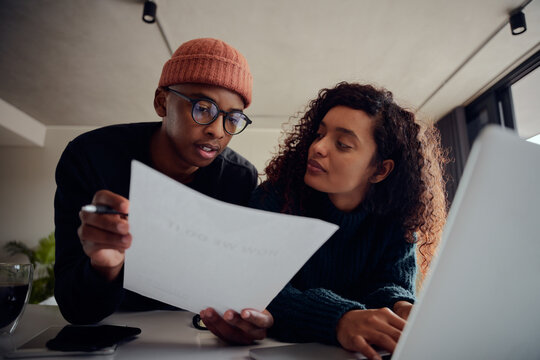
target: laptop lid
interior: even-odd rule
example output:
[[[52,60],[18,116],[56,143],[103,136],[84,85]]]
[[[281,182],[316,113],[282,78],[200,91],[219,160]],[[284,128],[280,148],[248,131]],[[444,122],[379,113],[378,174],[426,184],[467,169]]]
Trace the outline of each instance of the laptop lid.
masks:
[[[447,220],[438,255],[429,274],[392,358],[399,360],[434,358],[443,360],[459,358],[478,359],[540,359],[540,146],[522,140],[514,133],[498,127],[488,126],[483,131],[473,146]]]
[[[330,360],[352,360],[359,359],[355,353],[349,352],[339,347],[315,343],[297,343],[299,344],[294,344],[266,347],[261,347],[250,349],[249,354],[251,359],[258,360]]]

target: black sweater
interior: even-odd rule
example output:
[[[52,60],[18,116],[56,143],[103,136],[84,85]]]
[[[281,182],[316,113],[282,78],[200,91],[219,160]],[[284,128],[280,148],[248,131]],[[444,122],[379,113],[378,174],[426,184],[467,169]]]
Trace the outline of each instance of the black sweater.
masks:
[[[104,280],[90,265],[90,260],[84,253],[77,234],[77,229],[80,225],[79,212],[82,206],[90,203],[96,191],[106,189],[128,198],[130,178],[131,160],[135,159],[152,167],[149,149],[151,136],[161,127],[161,122],[115,125],[102,128],[81,135],[69,143],[61,157],[56,170],[55,219],[56,252],[55,275],[55,296],[62,314],[68,322],[85,324],[98,322],[118,309],[135,310],[170,309],[170,306],[123,289],[123,271],[116,281],[110,283]],[[251,193],[257,182],[257,172],[254,165],[227,147],[209,166],[197,169],[194,179],[188,186],[211,197],[234,204],[247,205]]]
[[[390,217],[376,216],[360,209],[349,213],[342,212],[333,205],[326,194],[317,192],[310,200],[308,210],[294,214],[321,219],[339,225],[339,229],[308,261],[269,305],[268,309],[274,317],[274,326],[269,330],[269,335],[286,342],[320,342],[337,344],[336,326],[341,317],[349,310],[387,307],[391,308],[395,302],[402,300],[414,302],[416,267],[415,245],[406,241],[400,225]],[[249,206],[279,213],[284,203],[284,196],[279,188],[268,183],[255,189]]]

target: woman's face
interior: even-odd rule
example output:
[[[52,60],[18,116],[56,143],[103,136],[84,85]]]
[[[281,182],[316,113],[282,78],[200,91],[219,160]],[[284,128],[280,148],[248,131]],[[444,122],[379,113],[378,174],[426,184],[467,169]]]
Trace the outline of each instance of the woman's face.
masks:
[[[336,106],[329,111],[323,119],[318,130],[318,136],[311,145],[309,149],[307,166],[304,180],[307,185],[319,191],[327,193],[335,206],[344,211],[351,211],[362,201],[370,185],[373,181],[372,177],[376,172],[376,167],[372,160],[376,151],[376,145],[373,135],[374,120],[361,110],[357,110],[343,106]]]

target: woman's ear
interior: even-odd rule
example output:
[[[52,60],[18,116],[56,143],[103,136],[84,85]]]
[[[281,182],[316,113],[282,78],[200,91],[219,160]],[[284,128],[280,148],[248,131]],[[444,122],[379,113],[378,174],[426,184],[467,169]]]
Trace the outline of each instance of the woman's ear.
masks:
[[[162,117],[162,118],[166,116],[167,113],[166,108],[167,93],[166,92],[163,88],[159,87],[158,87],[155,92],[154,103],[154,107],[156,112],[158,116]]]
[[[376,173],[372,175],[370,179],[371,183],[376,183],[380,182],[386,178],[393,170],[395,165],[393,160],[391,159],[386,159],[388,160],[383,160],[381,164],[379,164]]]

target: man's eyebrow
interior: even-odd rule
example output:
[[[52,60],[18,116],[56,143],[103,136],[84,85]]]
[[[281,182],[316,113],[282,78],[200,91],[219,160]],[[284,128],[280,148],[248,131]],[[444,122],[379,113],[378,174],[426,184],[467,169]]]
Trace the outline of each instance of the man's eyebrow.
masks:
[[[209,100],[215,102],[217,102],[214,99],[209,96],[202,93],[193,93],[188,96],[194,99],[201,100]]]
[[[201,93],[195,93],[191,95],[188,96],[192,98],[192,99],[203,100],[209,100],[213,102],[219,106],[219,105],[216,100],[205,94]],[[230,109],[229,112],[232,111],[236,111],[243,112],[243,109],[242,109],[232,108],[234,109]],[[221,110],[221,107],[220,108]]]

